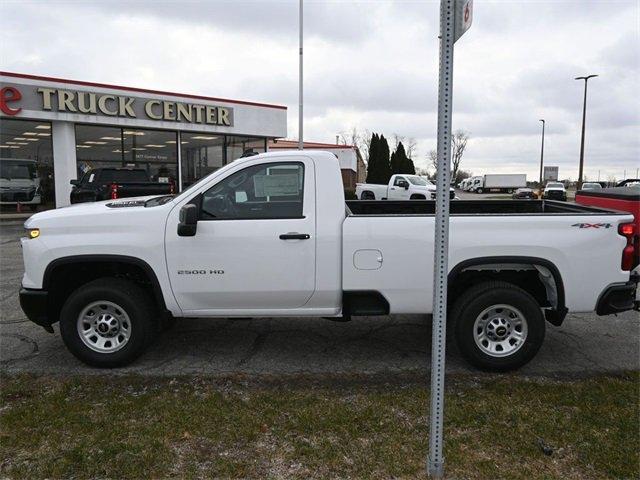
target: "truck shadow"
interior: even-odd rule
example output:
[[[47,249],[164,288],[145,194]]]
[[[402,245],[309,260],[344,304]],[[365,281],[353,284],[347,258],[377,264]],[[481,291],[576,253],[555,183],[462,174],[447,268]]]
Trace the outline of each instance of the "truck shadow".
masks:
[[[325,373],[366,373],[423,370],[428,369],[430,361],[431,321],[427,315],[399,315],[378,317],[360,317],[344,324],[319,318],[189,319],[179,320],[171,330],[163,333],[156,343],[144,356],[128,369],[160,374],[202,373],[213,374],[257,373],[274,374]],[[464,366],[456,353],[450,352],[451,368]]]

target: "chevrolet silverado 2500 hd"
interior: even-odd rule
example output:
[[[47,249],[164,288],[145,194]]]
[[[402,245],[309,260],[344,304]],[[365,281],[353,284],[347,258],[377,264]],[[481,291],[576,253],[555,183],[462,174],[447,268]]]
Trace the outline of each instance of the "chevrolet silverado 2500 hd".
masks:
[[[332,154],[318,151],[265,153],[230,163],[176,196],[127,199],[82,204],[36,214],[25,222],[27,235],[22,241],[25,271],[20,294],[21,305],[29,319],[51,331],[53,323],[59,322],[62,339],[74,356],[91,365],[102,367],[124,366],[144,351],[165,321],[177,317],[330,317],[345,320],[357,315],[428,314],[432,311],[434,220],[434,202],[428,200],[400,201],[345,201],[338,162]],[[533,358],[543,342],[546,321],[560,326],[567,311],[607,314],[628,310],[634,307],[636,284],[629,271],[627,259],[634,226],[632,216],[558,201],[452,201],[449,256],[449,317],[461,352],[471,364],[484,369],[505,370],[519,367]]]
[[[436,193],[436,187],[431,181],[424,177],[416,175],[404,174],[395,174],[390,177],[388,185],[379,184],[357,183],[355,193],[358,200],[414,200],[435,199]],[[450,189],[450,199],[455,198],[455,192],[453,188]]]

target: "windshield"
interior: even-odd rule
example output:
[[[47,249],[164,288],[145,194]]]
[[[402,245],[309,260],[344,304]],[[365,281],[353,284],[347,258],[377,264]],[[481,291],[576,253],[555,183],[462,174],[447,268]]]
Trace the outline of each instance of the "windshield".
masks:
[[[547,188],[564,188],[564,185],[561,183],[548,183],[547,186]]]
[[[413,176],[407,175],[406,177],[410,183],[414,185],[423,186],[432,185],[432,182],[429,181],[422,177],[418,176]]]
[[[583,183],[583,188],[588,188],[595,189],[602,188],[600,184],[598,183],[585,183],[584,185]]]
[[[11,180],[12,179],[30,179],[36,175],[32,175],[35,171],[34,165],[22,164],[12,162],[2,161],[0,164],[0,177]]]

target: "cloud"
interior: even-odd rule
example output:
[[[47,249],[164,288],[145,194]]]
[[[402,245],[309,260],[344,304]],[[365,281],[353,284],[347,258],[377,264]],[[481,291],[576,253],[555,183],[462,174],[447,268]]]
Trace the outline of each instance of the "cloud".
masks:
[[[466,128],[472,135],[462,166],[478,173],[513,170],[537,178],[540,141],[540,117],[547,121],[546,159],[561,167],[561,175],[576,178],[584,86],[573,78],[590,72],[601,75],[589,82],[587,114],[586,172],[620,176],[640,163],[640,53],[639,4],[635,1],[474,1],[474,25],[456,45],[454,79],[454,128]],[[289,106],[289,138],[297,137],[298,0],[262,1],[154,1],[10,2],[0,3],[3,27],[0,37],[2,70],[282,104]],[[305,136],[308,140],[332,142],[336,134],[354,127],[418,139],[417,164],[427,166],[426,155],[436,144],[439,1],[305,1]]]

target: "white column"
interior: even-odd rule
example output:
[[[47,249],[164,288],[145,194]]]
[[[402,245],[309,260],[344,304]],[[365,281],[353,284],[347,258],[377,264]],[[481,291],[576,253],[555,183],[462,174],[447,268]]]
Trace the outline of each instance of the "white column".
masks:
[[[53,159],[54,167],[55,195],[56,207],[66,206],[70,204],[70,195],[71,189],[70,180],[77,178],[75,130],[73,122],[52,121],[52,128]]]

